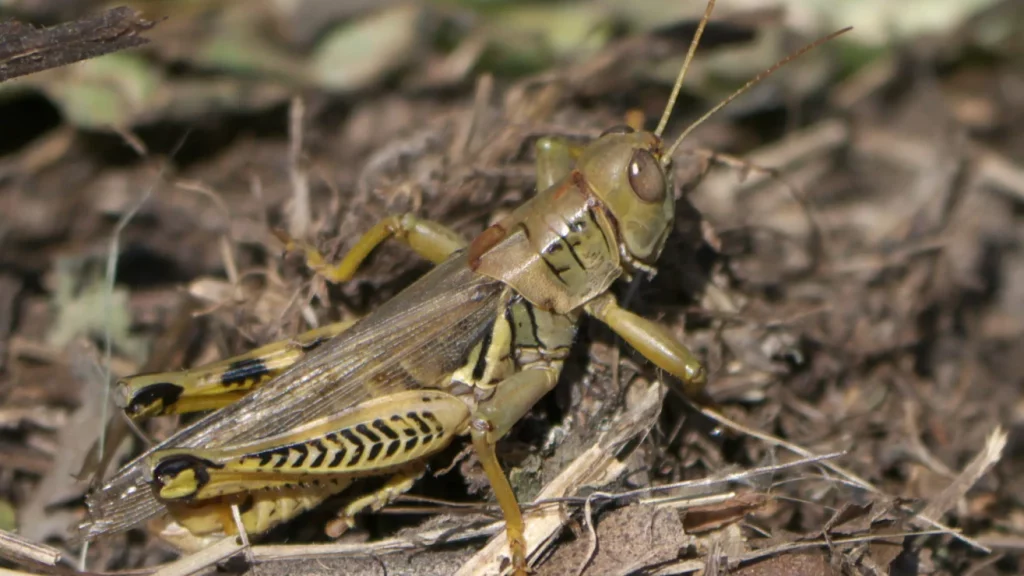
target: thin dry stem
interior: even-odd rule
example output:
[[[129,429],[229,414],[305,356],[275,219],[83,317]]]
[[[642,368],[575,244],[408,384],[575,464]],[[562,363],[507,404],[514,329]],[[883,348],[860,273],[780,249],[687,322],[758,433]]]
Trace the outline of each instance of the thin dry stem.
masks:
[[[292,202],[288,230],[293,238],[305,238],[309,232],[312,214],[308,174],[302,158],[305,108],[304,100],[297,96],[292,99],[289,111],[289,175],[292,191]]]
[[[54,567],[60,560],[62,555],[59,551],[49,546],[28,541],[15,534],[0,529],[0,557],[17,562],[26,560]]]
[[[183,557],[175,562],[164,565],[158,570],[153,572],[152,576],[188,576],[198,573],[216,565],[216,564],[233,556],[245,548],[237,537],[225,537],[210,546],[192,554]]]

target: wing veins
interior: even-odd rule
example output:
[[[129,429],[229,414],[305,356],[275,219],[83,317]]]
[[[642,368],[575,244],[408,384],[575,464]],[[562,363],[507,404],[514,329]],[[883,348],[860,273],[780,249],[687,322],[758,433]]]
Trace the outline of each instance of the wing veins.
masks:
[[[123,530],[162,512],[164,507],[155,497],[144,480],[147,456],[157,450],[172,448],[224,448],[269,437],[366,399],[402,389],[405,384],[394,377],[405,366],[418,366],[441,355],[463,354],[493,316],[505,285],[471,272],[463,255],[446,261],[344,333],[320,347],[297,364],[241,400],[198,421],[130,462],[90,498],[90,510],[96,509],[95,519],[83,526],[86,538]],[[376,376],[381,380],[370,387],[367,382]]]

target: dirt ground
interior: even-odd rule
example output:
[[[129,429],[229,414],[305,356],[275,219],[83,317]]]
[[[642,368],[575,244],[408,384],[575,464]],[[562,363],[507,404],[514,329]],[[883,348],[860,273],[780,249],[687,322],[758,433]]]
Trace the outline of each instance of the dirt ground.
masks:
[[[654,277],[616,284],[614,291],[631,310],[663,324],[702,359],[710,373],[706,395],[697,401],[597,321],[585,318],[561,382],[499,445],[499,457],[527,511],[531,563],[537,574],[1024,574],[1024,399],[1024,6],[1013,0],[894,3],[720,0],[666,131],[671,138],[752,77],[819,36],[850,24],[855,29],[790,63],[692,131],[676,156],[677,222]],[[313,242],[334,260],[379,219],[406,211],[444,223],[469,239],[531,197],[536,187],[533,143],[544,134],[586,140],[627,119],[655,126],[704,7],[701,2],[270,2],[133,2],[131,12],[96,20],[105,2],[26,1],[5,2],[0,15],[41,26],[80,22],[48,37],[37,27],[0,24],[0,69],[116,53],[0,82],[0,564],[21,573],[477,574],[499,573],[503,523],[479,464],[461,441],[439,457],[413,491],[333,541],[323,533],[343,497],[245,544],[228,537],[182,553],[152,523],[80,546],[74,540],[91,484],[194,417],[160,417],[131,432],[107,393],[118,377],[206,364],[329,322],[361,318],[403,290],[430,266],[401,245],[381,246],[351,282],[331,286],[285,250],[273,229]],[[23,39],[53,40],[50,53]]]

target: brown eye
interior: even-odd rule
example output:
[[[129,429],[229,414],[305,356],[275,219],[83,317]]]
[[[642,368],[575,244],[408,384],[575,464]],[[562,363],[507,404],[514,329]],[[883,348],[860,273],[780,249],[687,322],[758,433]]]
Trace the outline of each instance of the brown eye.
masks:
[[[666,194],[667,184],[659,162],[648,150],[640,149],[635,151],[628,167],[628,176],[629,182],[635,194],[643,201],[652,203],[664,201]]]
[[[627,125],[617,125],[607,129],[600,134],[601,137],[612,134],[629,134],[635,132],[633,128]]]

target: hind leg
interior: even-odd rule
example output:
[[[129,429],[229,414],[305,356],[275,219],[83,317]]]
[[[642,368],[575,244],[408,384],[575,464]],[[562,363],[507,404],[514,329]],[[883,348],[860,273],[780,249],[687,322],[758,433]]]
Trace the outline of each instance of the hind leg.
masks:
[[[422,476],[426,469],[425,464],[416,464],[392,476],[382,486],[368,494],[357,498],[348,503],[338,514],[336,519],[330,522],[325,529],[326,534],[333,538],[337,538],[354,526],[354,516],[362,511],[377,511],[397,498],[412,488],[416,480]]]

